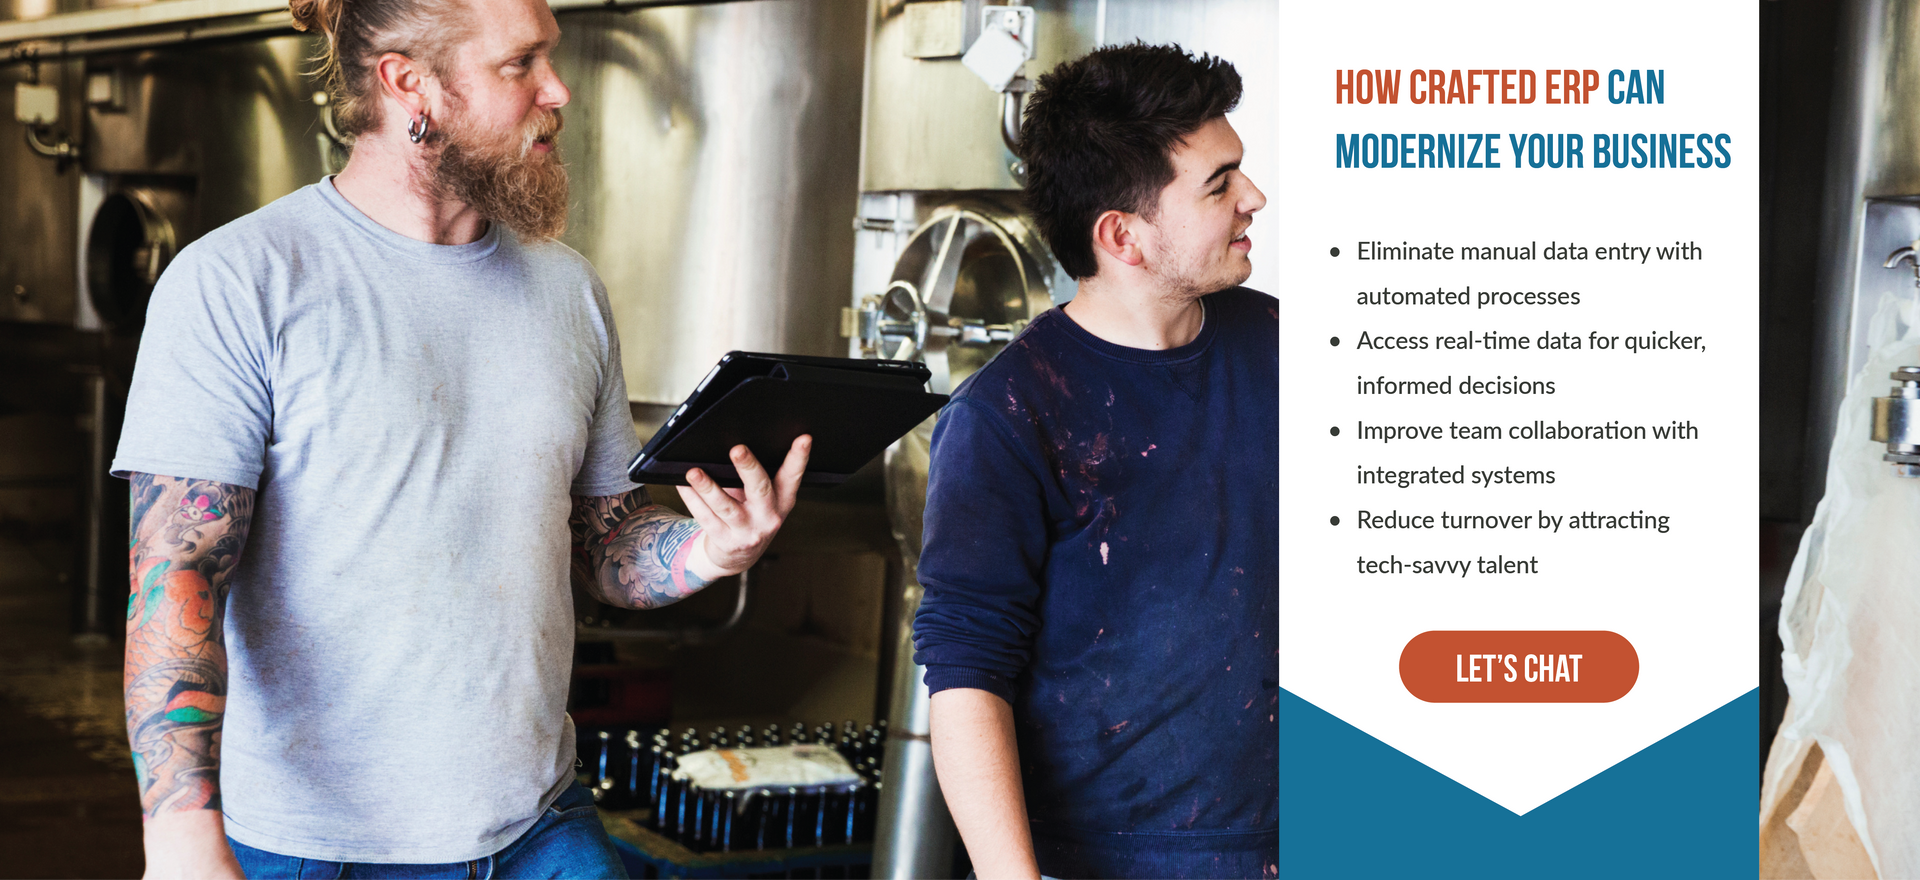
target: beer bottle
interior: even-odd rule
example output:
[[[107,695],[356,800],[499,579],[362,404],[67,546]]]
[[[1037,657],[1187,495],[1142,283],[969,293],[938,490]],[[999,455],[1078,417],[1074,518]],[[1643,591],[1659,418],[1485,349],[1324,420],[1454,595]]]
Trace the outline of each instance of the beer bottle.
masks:
[[[853,798],[858,795],[858,788],[841,793],[837,799],[835,833],[839,844],[852,844],[854,832],[853,823],[854,816],[853,807]]]
[[[614,788],[614,782],[610,775],[610,767],[612,747],[610,731],[603,729],[597,732],[597,743],[595,761],[595,779],[592,792],[596,803],[604,801]]]
[[[655,792],[652,800],[653,814],[650,826],[659,833],[670,836],[671,821],[670,810],[673,804],[677,789],[677,782],[672,778],[672,774],[677,768],[677,752],[668,748],[656,746],[660,753]]]
[[[709,791],[696,786],[693,790],[692,816],[689,825],[689,834],[686,842],[690,849],[700,850],[704,848],[705,826],[707,815],[706,809]]]
[[[822,846],[826,844],[826,838],[828,815],[828,790],[823,785],[818,792],[813,805],[813,825],[811,837],[811,844],[815,846]]]
[[[797,788],[789,786],[784,793],[785,807],[783,811],[784,825],[784,848],[791,849],[797,847],[797,822],[796,809],[799,799],[799,793]]]
[[[693,815],[700,787],[689,780],[680,783],[680,792],[675,808],[674,821],[672,837],[683,844],[688,844],[693,829],[692,822],[696,817]]]
[[[662,784],[662,777],[665,766],[665,757],[666,747],[657,740],[649,749],[647,780],[644,802],[651,808],[656,807]]]
[[[856,817],[854,823],[856,842],[866,842],[872,840],[874,830],[876,806],[884,783],[877,781],[861,789],[855,800]]]
[[[775,841],[775,824],[778,818],[778,802],[771,789],[762,788],[755,792],[755,799],[758,803],[755,813],[755,850],[766,850],[770,841]]]

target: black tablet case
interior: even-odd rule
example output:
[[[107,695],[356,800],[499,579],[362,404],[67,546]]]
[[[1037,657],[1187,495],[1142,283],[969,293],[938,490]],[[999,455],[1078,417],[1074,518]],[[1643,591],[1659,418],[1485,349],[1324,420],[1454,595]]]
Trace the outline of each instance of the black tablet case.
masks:
[[[907,362],[765,354],[735,351],[726,356],[629,465],[629,476],[636,483],[686,485],[685,471],[698,467],[722,486],[738,488],[743,485],[727,455],[733,446],[744,443],[768,472],[778,471],[796,436],[812,434],[812,450],[802,486],[836,486],[945,404],[949,397],[924,391],[930,373],[924,365]]]

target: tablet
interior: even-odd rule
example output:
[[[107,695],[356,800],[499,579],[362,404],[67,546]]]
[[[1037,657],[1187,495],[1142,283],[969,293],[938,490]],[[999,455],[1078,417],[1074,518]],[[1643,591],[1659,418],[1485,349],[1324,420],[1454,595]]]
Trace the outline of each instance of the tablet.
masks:
[[[722,486],[738,488],[743,485],[728,456],[733,446],[744,444],[770,473],[779,469],[794,439],[805,433],[814,439],[802,486],[836,486],[945,404],[949,397],[924,390],[931,373],[923,364],[901,361],[785,355],[734,351],[723,357],[634,459],[627,472],[635,483],[686,485],[685,472],[698,467]]]

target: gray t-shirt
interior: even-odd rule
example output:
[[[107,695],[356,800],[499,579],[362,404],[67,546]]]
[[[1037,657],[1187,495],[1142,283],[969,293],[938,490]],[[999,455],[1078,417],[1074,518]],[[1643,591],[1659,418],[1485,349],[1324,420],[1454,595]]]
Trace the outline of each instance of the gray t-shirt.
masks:
[[[295,192],[185,247],[155,288],[114,470],[212,480],[259,489],[250,537],[232,581],[225,625],[230,670],[220,772],[227,833],[246,845],[290,856],[346,862],[445,863],[494,854],[531,826],[573,776],[573,727],[565,712],[574,630],[568,578],[570,495],[615,495],[632,489],[623,469],[637,448],[607,296],[588,261],[560,243],[525,245],[498,225],[473,244],[440,247],[385,230],[346,201],[328,180]]]

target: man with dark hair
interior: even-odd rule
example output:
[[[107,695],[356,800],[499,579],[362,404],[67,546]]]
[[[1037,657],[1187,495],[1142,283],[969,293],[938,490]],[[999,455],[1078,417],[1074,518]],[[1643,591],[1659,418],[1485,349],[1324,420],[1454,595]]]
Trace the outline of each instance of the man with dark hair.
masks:
[[[1273,298],[1236,286],[1250,275],[1248,227],[1266,199],[1240,170],[1243,147],[1224,114],[1236,106],[1242,87],[1230,63],[1167,45],[1103,48],[1040,77],[1021,134],[1029,206],[1063,266],[1080,284],[1071,303],[1042,315],[954,394],[933,435],[916,644],[932,697],[933,748],[940,784],[980,877],[1271,877],[1277,869],[1277,309]]]

